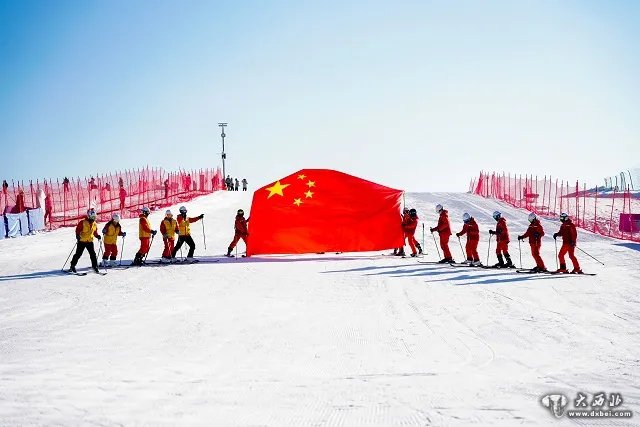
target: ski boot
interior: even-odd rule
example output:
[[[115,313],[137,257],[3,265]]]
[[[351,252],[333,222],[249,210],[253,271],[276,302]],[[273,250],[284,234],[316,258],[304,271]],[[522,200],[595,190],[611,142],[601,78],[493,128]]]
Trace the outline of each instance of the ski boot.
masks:
[[[417,253],[411,253],[410,256],[413,257],[417,257]]]
[[[226,254],[227,257],[232,257],[231,253],[233,249],[234,248],[228,247],[228,250]]]
[[[69,269],[69,271],[73,273],[77,273],[76,269],[74,265],[71,265]]]
[[[560,268],[555,271],[555,273],[565,273],[563,274],[569,273],[569,272],[566,267],[566,264],[560,264]]]
[[[477,267],[481,267],[484,265],[480,262],[482,261],[476,260],[478,261],[473,261],[469,264],[472,266]]]
[[[423,254],[423,250],[420,244],[418,243],[416,243],[416,246],[418,250],[418,254],[422,255]]]
[[[505,253],[506,264],[503,266],[506,268],[515,268],[514,264],[513,263],[509,254],[507,253]]]
[[[584,274],[582,270],[579,268],[574,268],[571,272],[571,274]]]
[[[494,263],[493,268],[503,268],[506,266],[504,262],[503,258],[501,254],[499,254],[497,255],[498,261],[499,262],[495,264]]]
[[[142,256],[140,253],[136,253],[136,254],[133,261],[131,265],[134,266],[141,266],[143,265]]]

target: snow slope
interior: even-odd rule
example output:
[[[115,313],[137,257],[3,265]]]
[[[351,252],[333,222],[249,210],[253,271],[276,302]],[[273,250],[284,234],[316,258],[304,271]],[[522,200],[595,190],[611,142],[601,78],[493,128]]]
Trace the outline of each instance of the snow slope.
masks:
[[[571,421],[554,419],[538,402],[543,393],[560,392],[574,398],[577,392],[622,392],[625,408],[637,412],[634,420],[573,421],[580,425],[637,425],[639,393],[639,310],[640,246],[580,232],[581,247],[606,263],[606,268],[579,254],[584,270],[599,273],[596,277],[521,275],[510,271],[478,270],[419,264],[415,260],[381,257],[381,253],[259,257],[207,263],[110,271],[107,276],[74,277],[58,273],[74,242],[71,228],[31,237],[0,241],[0,425],[202,425],[247,426],[313,425],[318,426],[566,425]],[[203,249],[201,224],[192,224],[198,254],[209,260],[223,253],[232,237],[234,212],[239,208],[249,209],[251,193],[223,192],[189,202],[190,214],[206,213],[207,251]],[[434,204],[441,201],[449,211],[455,232],[461,228],[461,214],[467,210],[479,220],[484,241],[479,250],[484,261],[487,253],[486,232],[494,223],[490,215],[499,204],[470,194],[408,194],[407,205],[416,207],[428,226],[435,224]],[[526,213],[501,205],[511,227],[513,260],[519,261],[516,236],[526,228]],[[132,259],[137,233],[134,220],[125,220],[125,259]],[[542,252],[548,267],[555,267],[553,239],[546,238]],[[437,259],[431,236],[427,233],[427,259]],[[159,257],[162,245],[155,241],[149,257]],[[556,231],[558,223],[543,222],[548,235]],[[460,249],[454,236],[451,252],[460,259]],[[158,224],[163,214],[154,212],[151,223]],[[522,263],[532,266],[527,247]],[[78,267],[88,267],[86,254]]]

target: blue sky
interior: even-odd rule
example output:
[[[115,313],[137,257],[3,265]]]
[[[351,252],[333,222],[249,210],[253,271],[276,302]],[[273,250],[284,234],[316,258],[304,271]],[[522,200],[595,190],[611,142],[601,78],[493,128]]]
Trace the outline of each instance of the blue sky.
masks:
[[[440,1],[388,2],[166,1],[5,1],[0,2],[0,135],[2,166],[0,179],[81,176],[149,164],[170,169],[220,166],[219,120],[227,122],[227,171],[258,186],[302,168],[333,168],[410,191],[463,190],[480,169],[510,171],[600,182],[603,177],[638,164],[640,133],[640,1]]]

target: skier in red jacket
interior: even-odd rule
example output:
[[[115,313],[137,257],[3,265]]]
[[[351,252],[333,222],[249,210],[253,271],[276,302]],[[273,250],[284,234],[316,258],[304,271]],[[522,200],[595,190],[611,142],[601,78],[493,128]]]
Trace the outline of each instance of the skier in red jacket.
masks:
[[[244,219],[244,212],[242,209],[238,209],[235,220],[234,229],[235,231],[233,240],[230,244],[226,256],[231,257],[231,252],[241,238],[244,242],[246,246],[247,243],[247,238],[249,234],[247,224],[251,218]]]
[[[577,241],[577,231],[575,226],[569,217],[567,213],[560,213],[560,220],[562,223],[559,231],[552,236],[556,240],[558,236],[562,236],[562,245],[558,255],[560,267],[556,272],[559,273],[568,273],[564,256],[568,253],[574,267],[571,273],[582,274],[578,261],[574,254]]]
[[[450,229],[450,226],[448,218],[448,211],[444,209],[442,205],[438,204],[435,210],[439,214],[439,218],[438,223],[436,227],[430,228],[431,234],[435,231],[439,232],[440,241],[440,245],[443,251],[444,258],[438,262],[442,263],[448,263],[455,262],[452,257],[448,245],[449,239],[452,233]]]
[[[466,254],[466,263],[467,263],[473,266],[482,266],[477,249],[479,242],[479,228],[474,218],[467,213],[463,213],[463,219],[464,225],[462,230],[455,234],[458,238],[463,235],[467,234],[467,240],[465,248]]]
[[[393,255],[401,256],[405,256],[404,246],[404,242],[406,238],[406,234],[404,232],[404,226],[409,216],[409,208],[404,207],[401,217],[401,226],[403,230],[403,246],[402,246],[398,248],[394,248]]]
[[[497,221],[496,230],[489,230],[489,235],[495,235],[497,243],[496,252],[498,263],[493,266],[497,268],[508,267],[514,267],[509,253],[508,252],[508,245],[510,241],[505,217],[504,219],[499,211],[495,211],[493,214],[493,218]],[[506,265],[504,262],[503,257],[507,260]]]
[[[523,240],[528,237],[532,254],[537,266],[532,269],[533,272],[548,272],[540,255],[541,244],[541,240],[545,233],[541,224],[534,213],[530,213],[528,217],[530,224],[525,234],[518,236],[518,240]]]
[[[422,249],[420,245],[415,238],[415,233],[418,223],[419,218],[418,218],[416,209],[410,209],[407,216],[406,214],[403,218],[402,226],[404,234],[412,251],[411,257],[416,257],[418,253],[415,248],[418,248],[420,254],[422,253]],[[402,250],[404,253],[404,248]]]

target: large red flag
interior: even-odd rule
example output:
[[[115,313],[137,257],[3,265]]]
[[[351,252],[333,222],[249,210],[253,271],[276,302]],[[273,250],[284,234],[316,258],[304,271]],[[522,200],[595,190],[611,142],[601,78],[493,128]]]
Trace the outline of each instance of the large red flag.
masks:
[[[251,208],[247,254],[283,254],[329,252],[348,252],[382,250],[401,246],[403,242],[400,213],[400,198],[403,191],[390,188],[337,171],[322,169],[303,169],[255,191]]]

